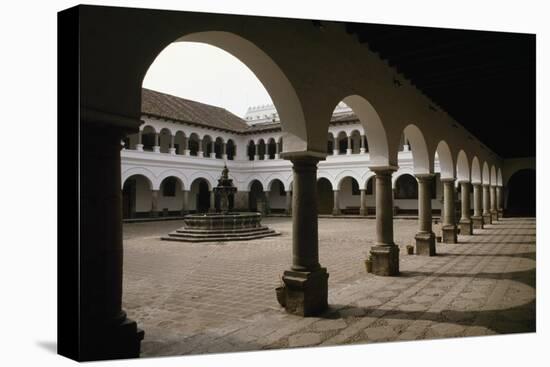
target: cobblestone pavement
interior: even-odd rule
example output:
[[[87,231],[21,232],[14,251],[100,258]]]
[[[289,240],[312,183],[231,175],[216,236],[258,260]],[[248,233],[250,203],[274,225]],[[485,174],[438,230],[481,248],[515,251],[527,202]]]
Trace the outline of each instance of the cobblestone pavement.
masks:
[[[277,303],[274,290],[282,273],[291,264],[291,222],[289,218],[266,218],[263,222],[281,232],[282,236],[244,242],[232,242],[213,244],[194,244],[160,241],[159,237],[182,225],[181,221],[124,224],[124,290],[123,307],[145,332],[141,355],[148,356],[213,353],[321,345],[331,345],[498,334],[535,331],[535,219],[506,218],[475,232],[473,236],[459,236],[459,244],[437,244],[438,257],[406,256],[405,245],[412,244],[417,225],[416,220],[394,220],[395,242],[401,246],[400,259],[401,276],[395,277],[380,277],[365,273],[363,261],[375,237],[375,221],[371,219],[338,219],[320,218],[319,223],[320,263],[329,271],[329,310],[320,317],[304,318],[287,314]]]

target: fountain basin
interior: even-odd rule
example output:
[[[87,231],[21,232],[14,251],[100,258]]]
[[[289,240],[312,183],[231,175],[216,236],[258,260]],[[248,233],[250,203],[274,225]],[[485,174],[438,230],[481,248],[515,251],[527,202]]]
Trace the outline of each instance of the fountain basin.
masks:
[[[241,241],[279,235],[281,234],[261,224],[261,214],[254,212],[231,212],[227,213],[218,213],[192,214],[184,216],[184,226],[176,230],[161,238],[163,240],[190,242],[212,242]]]

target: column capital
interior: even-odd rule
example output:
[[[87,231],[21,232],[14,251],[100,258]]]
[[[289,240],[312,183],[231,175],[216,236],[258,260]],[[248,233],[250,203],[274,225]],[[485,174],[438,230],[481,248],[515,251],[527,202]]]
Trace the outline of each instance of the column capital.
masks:
[[[454,178],[442,178],[439,180],[443,183],[453,183],[457,180]]]
[[[420,182],[428,182],[432,181],[435,177],[435,174],[433,173],[425,173],[421,174],[415,174],[415,176],[418,180]]]
[[[371,167],[367,167],[377,175],[390,175],[394,172],[398,170],[398,167],[396,166],[369,166]]]
[[[475,186],[480,186],[483,184],[480,182],[472,182],[472,185]]]

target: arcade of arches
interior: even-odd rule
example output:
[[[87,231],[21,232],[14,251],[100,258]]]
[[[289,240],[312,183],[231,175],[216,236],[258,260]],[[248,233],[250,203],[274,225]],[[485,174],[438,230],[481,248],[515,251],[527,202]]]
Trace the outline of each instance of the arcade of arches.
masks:
[[[376,215],[376,245],[369,250],[373,274],[398,277],[400,252],[394,240],[395,206],[418,216],[416,254],[436,256],[436,244],[432,224],[433,208],[440,211],[443,243],[460,243],[459,234],[477,235],[473,230],[501,220],[507,205],[518,211],[534,213],[534,173],[527,172],[510,173],[508,182],[502,179],[508,163],[472,136],[401,75],[334,23],[327,23],[321,33],[312,21],[246,18],[247,26],[243,28],[240,17],[217,15],[86,7],[80,12],[80,37],[86,40],[80,49],[82,78],[80,135],[81,175],[81,239],[81,359],[138,357],[143,334],[122,310],[122,213],[129,217],[145,213],[208,211],[217,205],[212,189],[225,160],[239,190],[231,205],[236,210],[251,209],[292,213],[292,260],[281,276],[285,286],[286,312],[303,316],[322,314],[328,307],[328,273],[319,260],[318,213]],[[143,110],[141,81],[152,61],[164,46],[174,41],[204,42],[229,51],[251,68],[269,92],[280,117],[280,124],[255,130],[243,121],[224,129],[202,122],[185,125],[187,116],[168,116],[157,110]],[[342,101],[353,110],[350,119],[331,117],[336,105]],[[294,41],[290,44],[273,41],[273,36]],[[347,50],[347,59],[333,49]],[[326,78],[326,70],[332,70],[331,78]],[[261,32],[266,27],[274,32]]]

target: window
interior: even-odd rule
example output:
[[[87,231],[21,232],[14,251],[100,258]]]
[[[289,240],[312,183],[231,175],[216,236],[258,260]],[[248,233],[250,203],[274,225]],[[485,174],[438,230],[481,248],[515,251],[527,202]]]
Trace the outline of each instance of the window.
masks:
[[[176,196],[175,191],[176,193],[176,179],[172,177],[168,177],[170,178],[165,179],[162,186],[162,193],[164,197],[174,197]]]

